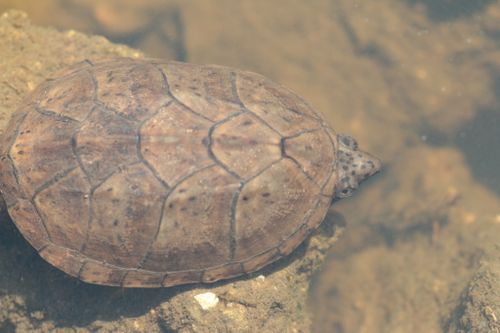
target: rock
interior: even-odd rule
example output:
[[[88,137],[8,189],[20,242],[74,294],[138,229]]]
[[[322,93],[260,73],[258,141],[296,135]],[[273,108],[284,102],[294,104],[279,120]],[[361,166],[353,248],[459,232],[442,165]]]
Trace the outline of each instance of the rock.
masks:
[[[483,261],[481,266],[474,275],[469,284],[462,294],[461,299],[447,327],[447,332],[471,333],[492,332],[500,332],[500,263],[497,258],[491,258],[491,261],[487,260]]]
[[[203,310],[207,310],[215,306],[216,306],[219,301],[219,299],[216,294],[215,294],[211,292],[207,292],[199,294],[193,296],[200,305]]]

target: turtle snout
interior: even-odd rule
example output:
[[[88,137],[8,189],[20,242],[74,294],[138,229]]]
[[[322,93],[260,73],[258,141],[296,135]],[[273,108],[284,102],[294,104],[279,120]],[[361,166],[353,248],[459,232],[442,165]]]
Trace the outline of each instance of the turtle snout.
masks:
[[[368,153],[360,151],[356,151],[356,156],[351,166],[352,170],[351,171],[351,175],[355,177],[358,183],[362,182],[364,180],[380,171],[381,167],[381,160],[372,155]]]
[[[338,161],[337,162],[337,181],[336,185],[335,198],[343,198],[351,196],[353,192],[357,189],[360,183],[369,177],[377,173],[381,168],[381,160],[370,154],[362,151],[357,150],[341,149],[337,154]]]

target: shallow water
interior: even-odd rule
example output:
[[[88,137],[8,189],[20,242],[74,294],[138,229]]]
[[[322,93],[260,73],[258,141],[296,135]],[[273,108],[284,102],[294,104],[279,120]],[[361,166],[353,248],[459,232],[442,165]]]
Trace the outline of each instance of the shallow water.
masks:
[[[384,160],[384,171],[366,183],[352,198],[335,203],[334,210],[348,222],[346,230],[312,283],[309,300],[314,332],[451,332],[481,328],[495,332],[500,330],[500,295],[479,287],[485,284],[499,286],[500,191],[500,4],[495,0],[469,1],[427,1],[423,0],[354,2],[345,0],[289,1],[236,1],[227,0],[151,1],[39,1],[0,1],[0,11],[14,7],[27,11],[34,23],[107,36],[112,41],[131,45],[151,56],[200,63],[213,63],[257,71],[293,89],[323,113],[336,131],[352,134],[364,149]],[[102,313],[100,319],[111,321],[121,316],[141,316],[131,310],[111,309],[107,304],[94,304],[86,297],[86,311]],[[76,308],[66,310],[67,320],[59,323],[64,328],[68,322],[84,328],[89,317]],[[88,286],[77,293],[109,293],[110,299],[121,296],[100,287]],[[11,324],[4,324],[0,331],[12,332]],[[475,286],[478,293],[472,295],[467,291]],[[161,300],[159,294],[151,291],[151,297]],[[68,290],[66,294],[78,299],[78,295]],[[44,298],[43,290],[32,297]],[[491,276],[482,285],[481,276]]]

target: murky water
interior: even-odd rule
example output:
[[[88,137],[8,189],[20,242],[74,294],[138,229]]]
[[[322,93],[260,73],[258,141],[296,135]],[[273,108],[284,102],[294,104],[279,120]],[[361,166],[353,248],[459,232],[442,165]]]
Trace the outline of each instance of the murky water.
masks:
[[[333,210],[346,219],[347,228],[311,285],[309,310],[313,316],[313,332],[500,332],[500,55],[500,4],[494,0],[468,1],[392,0],[376,1],[320,0],[314,1],[233,1],[229,0],[149,1],[14,1],[0,0],[0,11],[15,7],[26,11],[35,24],[104,35],[114,42],[129,44],[151,56],[192,62],[221,64],[259,72],[293,89],[323,113],[336,131],[352,134],[366,150],[374,153],[385,162],[383,172],[363,186],[352,198],[336,203]],[[140,317],[151,308],[151,303],[131,309],[115,309],[108,304],[94,304],[95,298],[85,298],[85,305],[71,302],[56,326],[62,329],[88,326],[90,318],[112,322],[121,316]],[[88,285],[75,291],[65,290],[65,294],[78,299],[81,293],[105,293],[112,300],[117,291]],[[16,320],[12,318],[0,325],[0,332],[14,332]],[[171,291],[145,291],[158,302]],[[1,293],[15,292],[18,287],[14,284],[0,286]],[[35,309],[36,321],[44,321],[43,309]],[[3,242],[15,242],[16,232],[8,227],[11,236]],[[93,317],[81,315],[83,309],[101,314]],[[130,302],[141,298],[138,291],[128,295]],[[44,290],[38,290],[31,298],[44,298]],[[17,261],[26,260],[27,252],[19,252]],[[169,332],[167,323],[159,323],[160,331]],[[32,261],[33,270],[44,263]]]

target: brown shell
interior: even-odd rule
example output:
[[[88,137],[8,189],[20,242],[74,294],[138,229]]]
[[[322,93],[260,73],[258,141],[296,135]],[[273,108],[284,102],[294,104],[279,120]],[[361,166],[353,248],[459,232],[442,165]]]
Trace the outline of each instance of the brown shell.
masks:
[[[298,246],[323,219],[330,204],[335,182],[334,165],[336,145],[333,131],[325,125],[324,119],[299,97],[281,86],[257,74],[219,66],[205,66],[156,60],[115,59],[96,63],[84,62],[60,72],[37,88],[14,115],[1,144],[0,183],[11,217],[24,236],[45,260],[68,274],[90,283],[129,287],[156,287],[198,282],[210,282],[252,272],[288,254]]]

